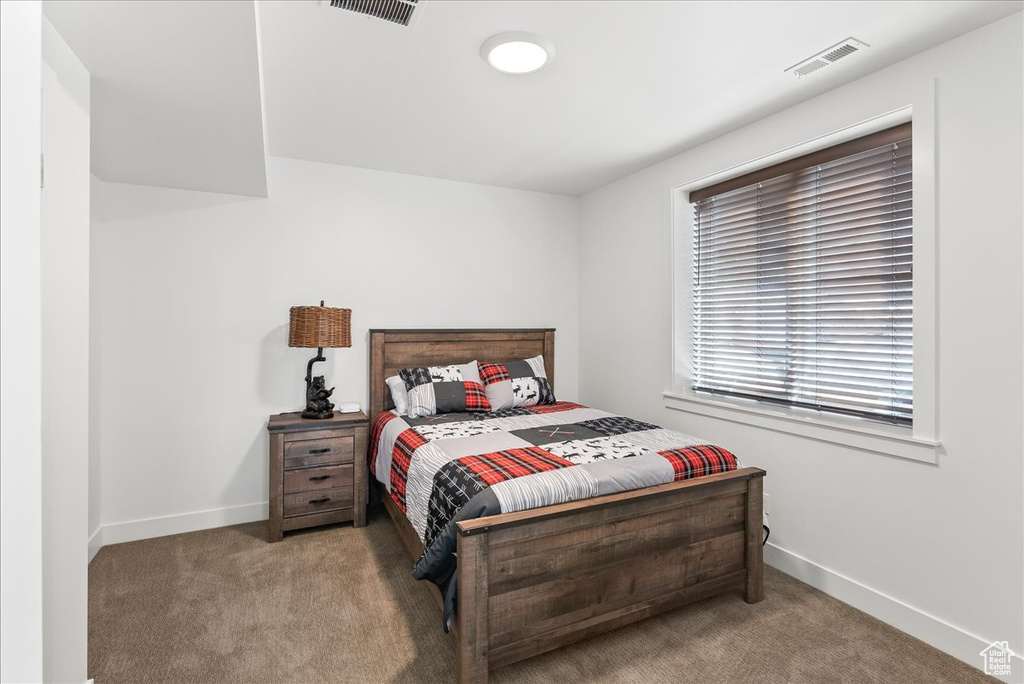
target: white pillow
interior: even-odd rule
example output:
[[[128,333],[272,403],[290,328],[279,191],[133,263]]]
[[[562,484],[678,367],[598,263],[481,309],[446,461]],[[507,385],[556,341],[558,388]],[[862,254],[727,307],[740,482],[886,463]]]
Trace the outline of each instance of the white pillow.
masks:
[[[409,405],[408,391],[403,380],[397,374],[386,378],[386,383],[389,387],[392,399],[397,413],[402,416],[408,415]]]

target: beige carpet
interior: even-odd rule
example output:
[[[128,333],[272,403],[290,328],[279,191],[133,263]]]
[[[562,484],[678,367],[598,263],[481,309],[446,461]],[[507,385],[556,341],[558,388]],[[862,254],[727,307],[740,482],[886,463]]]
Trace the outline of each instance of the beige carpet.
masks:
[[[282,543],[266,544],[264,523],[250,524],[104,547],[91,563],[89,578],[89,674],[98,684],[176,682],[242,682],[423,683],[454,682],[453,641],[442,632],[439,611],[425,587],[410,578],[411,563],[388,517],[379,512],[359,531],[346,524],[288,536]],[[748,606],[738,593],[713,598],[492,673],[491,682],[547,684],[553,682],[637,683],[734,682],[782,683],[867,682],[941,684],[995,681],[961,662],[779,572],[766,568],[765,601]]]

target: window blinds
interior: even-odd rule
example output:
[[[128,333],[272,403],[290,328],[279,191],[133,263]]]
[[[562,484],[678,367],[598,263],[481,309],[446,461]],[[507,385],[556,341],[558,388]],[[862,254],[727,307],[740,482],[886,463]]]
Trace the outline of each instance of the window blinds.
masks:
[[[694,206],[693,390],[908,425],[912,424],[912,153],[910,124],[906,124],[689,193]]]

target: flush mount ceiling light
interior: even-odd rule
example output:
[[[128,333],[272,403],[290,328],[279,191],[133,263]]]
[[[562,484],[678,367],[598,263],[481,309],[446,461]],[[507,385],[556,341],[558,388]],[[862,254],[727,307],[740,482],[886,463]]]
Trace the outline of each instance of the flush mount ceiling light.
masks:
[[[482,44],[481,56],[493,68],[503,73],[519,75],[536,72],[551,62],[555,56],[555,45],[547,38],[528,32],[508,32],[494,35]]]

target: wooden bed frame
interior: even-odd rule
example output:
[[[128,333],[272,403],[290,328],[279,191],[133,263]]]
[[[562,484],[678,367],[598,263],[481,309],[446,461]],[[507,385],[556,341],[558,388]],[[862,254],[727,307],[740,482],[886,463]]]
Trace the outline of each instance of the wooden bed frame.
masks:
[[[749,604],[762,600],[762,469],[745,468],[735,471],[563,504],[458,523],[457,614],[451,630],[456,637],[457,684],[486,684],[488,671],[713,595],[739,590]],[[385,378],[406,367],[521,359],[543,354],[548,378],[554,384],[554,329],[480,330],[370,330],[370,415],[392,408]],[[408,520],[386,492],[381,497],[411,555],[418,559],[424,548]],[[442,595],[434,584],[426,582],[440,604]]]

